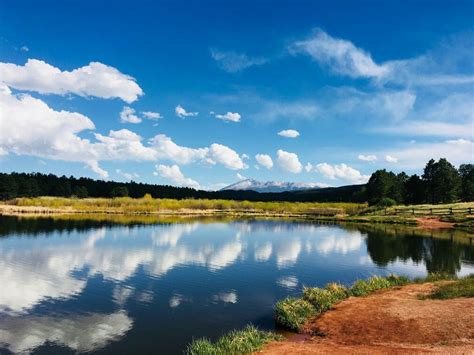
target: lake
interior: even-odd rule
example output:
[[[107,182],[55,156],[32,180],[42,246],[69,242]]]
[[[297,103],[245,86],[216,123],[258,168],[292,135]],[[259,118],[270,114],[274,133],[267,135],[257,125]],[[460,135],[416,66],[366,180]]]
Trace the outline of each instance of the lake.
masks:
[[[0,216],[0,353],[64,354],[82,352],[94,352],[112,354],[181,354],[192,338],[207,337],[215,339],[227,331],[252,323],[263,329],[274,329],[273,306],[276,301],[290,295],[298,295],[304,285],[321,286],[333,281],[349,284],[359,278],[394,273],[416,277],[440,271],[464,275],[474,272],[474,246],[472,240],[454,231],[434,232],[390,226],[346,226],[284,221],[250,220],[191,220],[120,224],[104,220],[39,218],[27,219]]]

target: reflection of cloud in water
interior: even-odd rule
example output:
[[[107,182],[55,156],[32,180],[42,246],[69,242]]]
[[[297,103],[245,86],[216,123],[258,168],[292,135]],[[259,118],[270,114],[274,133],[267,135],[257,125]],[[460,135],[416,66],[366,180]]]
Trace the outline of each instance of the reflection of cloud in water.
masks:
[[[139,267],[152,276],[158,277],[181,265],[199,265],[215,271],[225,268],[246,257],[244,251],[250,251],[256,261],[267,262],[274,254],[278,268],[290,267],[296,264],[301,252],[338,253],[343,254],[361,247],[363,240],[359,232],[349,232],[338,228],[296,223],[270,223],[266,222],[246,223],[237,222],[228,225],[222,224],[203,225],[199,223],[166,225],[167,226],[101,228],[84,233],[74,232],[74,238],[67,238],[68,233],[54,233],[46,237],[28,238],[26,243],[20,241],[16,238],[6,238],[0,241],[0,311],[20,312],[31,308],[46,298],[65,299],[81,293],[87,281],[73,276],[73,271],[82,271],[86,278],[98,275],[116,282],[123,282],[135,274]],[[117,288],[112,296],[117,304],[123,304],[133,293],[129,290]],[[236,232],[240,233],[240,238],[236,238]]]
[[[280,268],[293,266],[296,262],[301,251],[302,247],[299,238],[289,238],[281,242],[278,246],[276,251],[277,265]]]
[[[234,304],[237,303],[238,299],[237,294],[235,291],[230,291],[232,292],[222,292],[218,294],[213,296],[213,300],[216,302],[220,301],[226,303],[230,303]]]
[[[271,256],[272,252],[272,243],[268,242],[256,248],[255,251],[254,257],[256,261],[263,262],[268,261]]]
[[[344,230],[343,233],[337,234],[332,234],[322,237],[316,247],[319,252],[325,255],[331,253],[346,254],[351,251],[359,250],[363,242],[362,234],[358,231],[351,231],[349,232]]]
[[[171,308],[175,308],[179,306],[185,300],[184,296],[179,294],[176,294],[172,296],[169,301],[169,305]]]
[[[114,301],[118,306],[123,307],[127,301],[133,293],[134,289],[130,287],[121,285],[116,285],[114,288],[113,292],[112,297]]]
[[[277,284],[285,288],[292,289],[296,288],[298,285],[298,279],[294,276],[288,276],[284,277],[280,277],[277,281]]]
[[[4,344],[6,348],[15,353],[25,353],[47,342],[54,342],[68,347],[78,352],[88,352],[100,349],[112,341],[117,341],[127,333],[132,327],[133,322],[124,311],[120,311],[112,314],[94,314],[60,317],[62,318],[50,317],[40,317],[32,316],[13,318],[8,318],[0,323],[0,344]]]

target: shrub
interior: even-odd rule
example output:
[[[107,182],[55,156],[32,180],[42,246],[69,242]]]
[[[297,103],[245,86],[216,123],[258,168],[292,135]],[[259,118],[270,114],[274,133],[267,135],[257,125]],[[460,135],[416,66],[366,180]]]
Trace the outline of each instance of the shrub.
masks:
[[[410,283],[410,279],[408,277],[404,276],[399,276],[392,274],[386,277],[387,281],[392,285],[390,286],[401,286]]]
[[[305,322],[309,318],[317,314],[317,310],[312,304],[305,300],[300,298],[290,298],[292,297],[279,301],[275,306],[275,319],[278,324],[284,327],[289,329],[298,331]]]
[[[192,355],[210,355],[239,354],[249,354],[259,350],[267,343],[274,340],[282,340],[284,337],[271,332],[261,331],[252,325],[248,325],[244,329],[239,331],[235,330],[228,333],[221,337],[214,345],[208,339],[201,339],[193,341],[188,347],[185,353]]]

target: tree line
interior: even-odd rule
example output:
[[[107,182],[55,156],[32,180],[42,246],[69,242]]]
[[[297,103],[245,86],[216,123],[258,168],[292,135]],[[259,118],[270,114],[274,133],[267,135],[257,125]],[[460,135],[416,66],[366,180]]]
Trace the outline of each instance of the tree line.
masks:
[[[431,204],[448,203],[459,201],[474,201],[474,164],[461,164],[458,170],[449,162],[443,158],[436,161],[432,159],[427,163],[421,176],[415,175],[409,176],[403,172],[397,174],[384,170],[378,170],[372,174],[363,192],[365,193],[367,202],[372,205],[418,204],[427,203]]]
[[[210,191],[196,190],[191,188],[139,183],[132,181],[126,183],[85,178],[79,178],[37,173],[0,173],[0,200],[6,200],[22,197],[51,196],[84,198],[89,197],[125,197],[139,198],[149,193],[153,198],[162,198],[183,199],[188,198],[221,199],[260,201],[343,202],[368,202],[372,205],[408,204],[431,203],[447,203],[457,201],[474,201],[474,164],[463,164],[457,169],[444,158],[436,162],[432,159],[427,163],[422,176],[413,175],[409,176],[403,172],[398,174],[384,170],[378,170],[372,174],[368,183],[364,185],[351,185],[334,188],[326,188],[307,190],[276,193],[260,193],[253,191]]]

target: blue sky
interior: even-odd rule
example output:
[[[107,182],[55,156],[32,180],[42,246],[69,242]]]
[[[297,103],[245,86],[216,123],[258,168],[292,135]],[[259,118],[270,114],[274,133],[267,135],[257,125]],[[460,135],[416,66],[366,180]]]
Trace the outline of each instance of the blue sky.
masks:
[[[245,177],[266,180],[309,182],[335,186],[365,182],[375,169],[383,168],[419,174],[428,159],[444,157],[456,164],[473,162],[474,38],[474,1],[335,1],[331,2],[315,1],[117,1],[113,6],[107,1],[11,1],[0,0],[0,166],[2,171],[37,171],[124,181],[128,180],[216,189]]]

